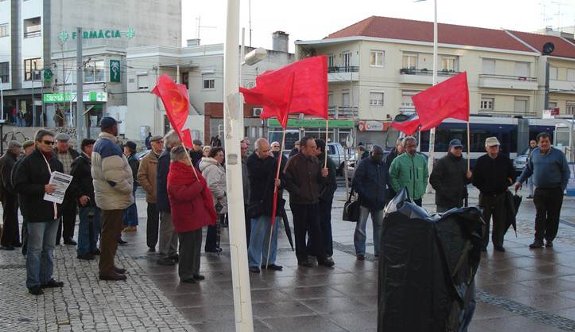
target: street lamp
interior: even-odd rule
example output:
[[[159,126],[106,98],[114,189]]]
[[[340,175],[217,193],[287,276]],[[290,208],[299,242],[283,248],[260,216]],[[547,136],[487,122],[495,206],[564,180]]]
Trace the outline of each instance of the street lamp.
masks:
[[[543,45],[542,51],[542,55],[546,56],[545,57],[545,81],[544,102],[544,109],[547,110],[549,109],[549,75],[550,67],[548,59],[548,55],[549,55],[554,51],[555,47],[553,43],[552,42],[548,42]]]

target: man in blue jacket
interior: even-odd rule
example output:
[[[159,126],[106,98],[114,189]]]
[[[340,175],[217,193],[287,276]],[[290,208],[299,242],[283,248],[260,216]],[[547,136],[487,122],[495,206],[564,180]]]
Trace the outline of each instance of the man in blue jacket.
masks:
[[[352,184],[352,190],[354,190],[359,194],[360,206],[360,213],[359,220],[356,225],[354,236],[354,243],[357,260],[365,260],[366,238],[366,226],[368,215],[371,215],[373,226],[374,256],[378,257],[379,253],[380,235],[383,218],[383,209],[385,205],[388,186],[388,181],[389,177],[387,165],[383,161],[384,151],[380,146],[374,145],[369,158],[362,160],[356,170]]]
[[[570,177],[570,172],[566,158],[563,152],[555,148],[551,147],[550,136],[547,132],[543,132],[537,135],[538,147],[532,151],[526,167],[515,184],[515,191],[519,190],[526,179],[532,176],[532,178],[535,188],[533,200],[536,208],[535,227],[535,240],[529,247],[534,249],[543,247],[543,238],[546,242],[545,247],[553,247],[553,241],[557,234],[558,229],[560,212],[563,200],[563,193]]]

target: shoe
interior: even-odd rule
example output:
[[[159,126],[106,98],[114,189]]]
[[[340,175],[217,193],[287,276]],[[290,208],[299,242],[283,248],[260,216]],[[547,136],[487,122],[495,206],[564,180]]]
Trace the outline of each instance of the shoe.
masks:
[[[120,281],[125,280],[128,278],[124,275],[113,272],[112,274],[106,275],[100,275],[99,278],[100,280],[115,281]]]
[[[81,254],[77,255],[77,258],[83,260],[92,260],[94,259],[94,255],[91,253],[87,253],[85,254]]]
[[[198,274],[194,274],[193,277],[194,280],[199,281],[205,280],[205,276]]]
[[[188,283],[195,284],[196,282],[197,281],[193,278],[188,278],[186,279],[181,279],[181,282],[184,283]]]
[[[12,251],[16,249],[13,246],[9,245],[7,246],[0,246],[0,250]]]
[[[44,293],[41,286],[33,286],[28,289],[30,294],[35,295],[40,295]]]
[[[164,257],[159,259],[158,259],[157,263],[158,265],[167,266],[171,266],[176,264],[176,262],[168,257]]]
[[[152,247],[149,247],[148,252],[153,253],[157,252],[156,251],[156,249]]]
[[[531,195],[527,196],[527,199],[533,199],[533,197],[534,196]]]
[[[59,288],[63,287],[64,283],[60,281],[57,281],[53,279],[52,279],[46,283],[41,285],[41,288]]]
[[[179,255],[177,254],[173,255],[167,257],[172,260],[176,263],[180,262],[179,261]]]
[[[219,247],[212,249],[205,249],[205,252],[210,253],[218,253],[222,252],[223,249]]]
[[[495,251],[504,252],[506,251],[504,247],[502,246],[494,246],[494,249]]]
[[[327,267],[333,267],[335,264],[333,260],[334,259],[328,258],[330,259],[326,258],[323,260],[318,260],[318,265],[321,265]]]
[[[536,240],[531,244],[529,246],[530,249],[535,249],[542,248],[543,246],[543,241],[541,240]]]
[[[13,247],[18,248],[22,247],[22,243],[18,242],[18,243],[13,244]]]
[[[360,255],[356,255],[358,256],[356,257],[358,261],[363,261],[365,260],[365,256],[361,254],[358,254]]]
[[[545,247],[552,248],[553,246],[553,241],[546,241]]]
[[[64,240],[64,244],[67,245],[77,245],[77,242],[72,239],[66,239],[68,240]]]
[[[274,264],[270,264],[266,266],[265,265],[261,265],[261,269],[265,269],[275,271],[281,271],[283,270],[283,266],[281,266]]]
[[[127,244],[128,242],[123,240],[123,239],[120,238],[118,241],[118,244],[123,245]]]
[[[118,274],[126,274],[127,270],[123,268],[116,267],[112,268],[114,269],[114,273],[115,272]]]
[[[302,259],[304,260],[298,261],[298,265],[300,266],[307,267],[312,267],[315,265],[308,259]]]
[[[123,231],[124,232],[133,232],[137,231],[137,227],[135,226],[128,226],[124,228]]]
[[[260,268],[256,267],[252,267],[254,266],[250,267],[249,268],[249,272],[254,273],[260,273]]]
[[[91,253],[96,256],[96,255],[100,255],[100,253],[101,253],[99,249],[96,249]]]

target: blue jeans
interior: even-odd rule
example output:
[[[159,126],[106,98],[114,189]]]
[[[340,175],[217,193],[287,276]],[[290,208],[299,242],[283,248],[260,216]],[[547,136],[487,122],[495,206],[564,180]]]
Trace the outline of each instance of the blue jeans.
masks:
[[[271,241],[271,246],[269,254],[269,261],[268,258],[268,251],[270,238],[271,222],[271,216],[259,216],[261,217],[251,219],[251,226],[250,241],[248,249],[248,261],[250,267],[259,267],[263,264],[275,264],[277,249],[277,239],[279,224],[281,221],[280,217],[276,217],[276,220],[273,226],[273,229]]]
[[[133,193],[134,201],[134,203],[126,208],[124,211],[123,221],[124,225],[129,226],[137,226],[138,224],[138,218],[137,207],[135,201],[135,190]]]
[[[79,207],[79,216],[80,220],[78,234],[77,255],[83,255],[93,253],[97,248],[97,242],[101,231],[100,216],[100,208],[93,206]],[[91,217],[90,215],[91,210],[93,215]]]
[[[363,206],[360,206],[360,213],[358,222],[357,222],[354,234],[354,243],[356,255],[365,255],[366,247],[366,227],[368,215],[372,215],[371,216],[373,227],[373,231],[374,253],[376,256],[379,255],[379,247],[380,243],[381,228],[383,221],[383,209],[377,210],[373,210]]]
[[[59,224],[59,220],[51,220],[43,222],[27,222],[27,229],[28,234],[27,241],[27,250],[26,265],[27,273],[26,286],[29,288],[45,284],[52,279],[53,269],[53,252],[55,245],[57,232]]]

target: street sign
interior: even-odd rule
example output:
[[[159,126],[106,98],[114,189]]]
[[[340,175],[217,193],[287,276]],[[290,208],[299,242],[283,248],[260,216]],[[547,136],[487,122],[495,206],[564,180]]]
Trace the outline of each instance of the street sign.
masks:
[[[110,82],[121,82],[121,73],[120,60],[110,60],[109,62]]]

